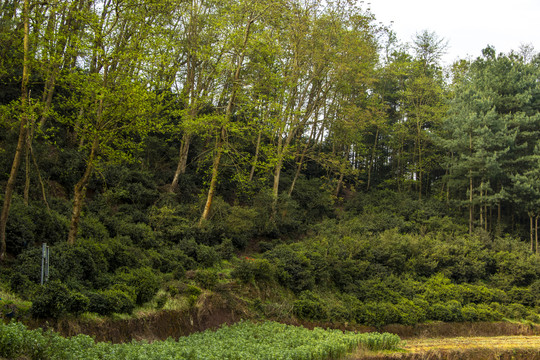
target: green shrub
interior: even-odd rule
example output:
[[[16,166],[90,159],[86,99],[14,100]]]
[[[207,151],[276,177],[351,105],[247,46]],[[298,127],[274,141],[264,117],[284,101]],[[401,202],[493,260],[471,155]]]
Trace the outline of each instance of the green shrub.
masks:
[[[107,298],[108,303],[110,307],[109,313],[125,313],[130,314],[135,307],[135,303],[132,297],[127,293],[123,291],[116,289],[109,289],[102,292],[103,296]]]
[[[512,304],[507,305],[502,308],[505,317],[518,320],[523,319],[525,319],[530,313],[530,312],[524,305],[516,303],[512,303]]]
[[[537,299],[533,293],[530,288],[514,287],[506,293],[512,303],[519,303],[528,306],[532,307],[536,304]]]
[[[10,277],[9,282],[11,290],[15,292],[24,298],[27,299],[31,298],[37,290],[38,288],[37,284],[29,279],[27,275],[19,272],[13,272]]]
[[[6,226],[6,247],[11,253],[16,255],[20,254],[23,250],[31,248],[35,244],[36,238],[36,223],[30,207],[25,205],[20,197],[14,195],[10,209],[10,214]]]
[[[356,310],[355,317],[358,322],[370,326],[380,327],[384,325],[396,323],[400,322],[400,314],[398,308],[394,305],[390,303],[386,302],[381,302],[379,303],[365,303],[362,307],[358,307]]]
[[[426,281],[422,286],[424,299],[430,303],[443,303],[452,300],[456,300],[460,302],[463,301],[459,286],[452,283],[451,280],[446,277],[442,274],[437,274]]]
[[[125,284],[134,289],[135,292],[136,304],[141,305],[151,300],[159,289],[160,282],[158,277],[150,268],[144,267],[146,268],[138,268],[134,269],[122,268],[118,270],[115,276],[116,283]]]
[[[105,295],[101,292],[86,292],[85,294],[89,300],[88,308],[87,308],[89,312],[96,313],[100,315],[109,315],[113,313],[113,307],[111,303],[110,298]]]
[[[236,250],[232,240],[229,238],[225,238],[217,248],[217,250],[221,258],[226,260],[230,260],[234,257]]]
[[[298,317],[302,319],[317,320],[325,320],[328,316],[326,307],[321,302],[320,298],[312,293],[311,291],[305,291],[300,294],[299,300],[296,300],[293,304],[293,313]]]
[[[203,244],[199,244],[196,249],[196,258],[198,263],[204,267],[211,267],[215,264],[221,260],[219,253],[212,247]]]
[[[103,252],[98,244],[85,240],[80,240],[73,246],[65,243],[55,246],[50,249],[51,265],[51,269],[53,268],[58,279],[75,287],[91,287],[102,274],[107,272],[108,268],[108,263]]]
[[[258,281],[269,281],[274,278],[275,270],[271,263],[266,259],[259,259],[255,258],[243,257],[237,263],[234,269],[231,274],[232,277],[240,280],[245,283],[247,283],[255,280]]]
[[[168,299],[167,295],[162,295],[158,297],[157,296],[156,303],[156,309],[162,309],[165,305]]]
[[[447,322],[459,322],[463,320],[462,311],[461,313],[462,308],[461,303],[455,300],[451,300],[444,303],[441,302],[433,304],[429,309],[428,314],[429,319]]]
[[[156,246],[156,237],[154,232],[150,226],[146,224],[142,223],[129,223],[120,221],[116,229],[116,236],[126,236],[130,238],[134,244],[142,248],[147,249],[152,248]]]
[[[71,292],[71,297],[69,306],[68,311],[70,313],[78,315],[82,313],[87,311],[90,303],[90,299],[86,296],[78,292]]]
[[[418,299],[412,300],[403,299],[394,306],[399,314],[399,323],[406,325],[412,325],[423,322],[427,319],[427,304],[422,301],[423,300]]]
[[[79,227],[79,237],[81,238],[98,241],[102,241],[109,238],[109,233],[105,225],[101,222],[97,216],[88,214],[82,218]]]
[[[97,314],[106,316],[115,313],[131,313],[135,307],[135,303],[132,297],[126,292],[116,289],[107,289],[107,290],[95,292],[91,292],[85,293],[89,300],[88,311],[97,313]]]
[[[302,252],[293,250],[291,246],[283,245],[279,245],[270,251],[265,253],[264,257],[274,263],[276,267],[276,277],[282,284],[297,293],[306,290],[310,290],[314,285],[315,281],[313,273],[313,267],[308,257],[304,254]]]
[[[194,280],[202,287],[211,290],[215,288],[218,282],[218,276],[216,271],[209,269],[204,269],[202,270],[198,270],[196,271]]]
[[[202,290],[194,285],[188,284],[185,289],[185,294],[187,294],[189,296],[193,296],[198,297],[202,292]]]
[[[67,313],[70,309],[72,305],[72,297],[70,291],[64,284],[57,280],[53,280],[48,282],[39,289],[32,304],[31,311],[32,316],[38,318],[58,318]]]
[[[464,304],[472,303],[477,304],[488,304],[492,302],[506,302],[507,296],[505,292],[499,289],[492,289],[482,285],[462,284],[457,287]]]

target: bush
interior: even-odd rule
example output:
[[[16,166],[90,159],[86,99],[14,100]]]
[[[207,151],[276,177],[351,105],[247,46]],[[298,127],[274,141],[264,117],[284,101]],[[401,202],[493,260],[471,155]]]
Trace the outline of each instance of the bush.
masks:
[[[212,247],[203,244],[199,244],[196,249],[196,258],[198,263],[204,267],[210,267],[220,261],[221,259],[217,251]]]
[[[463,320],[462,314],[461,312],[462,308],[461,303],[455,300],[451,300],[444,303],[441,302],[433,304],[430,308],[428,314],[429,319],[441,321],[446,322],[459,322]]]
[[[108,268],[108,263],[104,254],[100,247],[95,243],[85,240],[80,240],[73,246],[65,243],[55,246],[50,249],[50,257],[51,269],[54,268],[56,276],[65,283],[69,283],[74,287],[79,287],[75,284],[80,283],[79,286],[91,287],[102,274],[107,272]]]
[[[11,206],[8,221],[6,225],[6,247],[9,252],[15,255],[19,255],[22,251],[31,247],[35,244],[36,236],[35,238],[36,226],[33,215],[31,211],[31,207],[25,205],[19,197],[14,196]]]
[[[111,308],[111,312],[120,313],[126,313],[130,314],[135,307],[135,303],[132,297],[127,293],[123,291],[116,289],[109,289],[104,291],[103,290],[103,295],[107,298]]]
[[[412,325],[423,322],[427,319],[427,304],[419,299],[415,299],[416,301],[406,300],[408,299],[403,299],[397,304],[395,306],[399,314],[399,323],[406,325]]]
[[[78,292],[72,292],[71,295],[71,299],[68,310],[71,313],[77,315],[81,314],[87,311],[90,303],[90,299],[86,296]]]
[[[274,277],[275,270],[271,263],[266,259],[260,259],[244,257],[239,260],[234,270],[232,271],[231,276],[240,280],[245,283],[253,281],[271,281]]]
[[[322,320],[326,319],[328,315],[326,309],[322,303],[317,299],[316,300],[304,298],[305,299],[296,300],[293,304],[293,313],[298,317],[302,319],[313,320]]]
[[[398,323],[400,319],[400,315],[399,311],[396,306],[390,303],[386,302],[382,302],[378,303],[366,303],[362,306],[357,308],[355,316],[357,322],[370,326],[380,327],[387,324]]]
[[[117,283],[125,284],[134,289],[135,293],[136,304],[141,305],[151,300],[159,289],[159,279],[150,268],[141,268],[135,269],[121,268],[116,272],[115,278]]]
[[[126,292],[116,289],[108,289],[108,290],[96,292],[89,292],[86,294],[89,300],[88,311],[96,313],[105,316],[110,315],[113,313],[131,313],[135,307],[135,303],[132,297]]]
[[[10,286],[11,290],[15,292],[25,299],[31,298],[37,290],[38,285],[30,280],[27,275],[19,272],[14,272],[10,277]]]
[[[185,289],[185,294],[187,294],[189,296],[193,296],[198,297],[201,293],[202,295],[202,290],[199,288],[193,285],[188,284]]]
[[[67,313],[72,308],[72,297],[68,288],[58,280],[48,281],[38,292],[37,295],[32,304],[31,311],[32,316],[38,318],[58,318]]]
[[[209,269],[206,269],[202,270],[197,270],[195,274],[195,281],[202,287],[211,290],[215,288],[218,282],[218,276],[216,272],[216,271]]]
[[[315,281],[313,273],[313,267],[310,260],[301,252],[293,250],[292,246],[283,245],[279,245],[272,250],[265,253],[265,257],[276,265],[276,275],[278,280],[285,286],[297,293],[306,290],[310,290],[314,285]]]
[[[533,293],[530,288],[513,287],[510,291],[507,292],[509,298],[511,302],[523,304],[523,305],[532,307],[536,304],[537,299]]]

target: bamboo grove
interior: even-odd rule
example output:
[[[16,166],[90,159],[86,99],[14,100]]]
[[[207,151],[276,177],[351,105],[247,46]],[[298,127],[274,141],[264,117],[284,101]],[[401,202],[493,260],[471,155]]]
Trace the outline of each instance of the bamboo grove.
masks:
[[[13,195],[22,196],[24,202],[41,201],[48,209],[51,197],[62,195],[72,200],[67,243],[75,243],[85,205],[97,188],[88,193],[89,183],[103,181],[107,167],[129,164],[154,173],[161,193],[180,203],[195,204],[199,215],[194,221],[200,227],[211,221],[216,197],[247,207],[257,193],[269,193],[269,222],[287,214],[279,205],[297,189],[299,179],[320,178],[318,192],[330,195],[336,205],[352,193],[383,189],[413,193],[418,199],[435,198],[459,210],[471,233],[476,229],[499,233],[526,227],[534,252],[540,204],[540,185],[538,133],[540,129],[539,58],[527,48],[506,55],[488,46],[476,60],[461,60],[445,70],[440,62],[446,43],[435,34],[424,30],[409,44],[400,44],[392,30],[382,25],[370,11],[345,0],[325,3],[309,0],[151,0],[5,0],[0,3],[0,151],[2,159],[0,177],[3,199],[0,227],[2,259],[10,250],[6,243],[6,225]],[[55,176],[48,168],[53,158],[57,160],[71,153],[77,164],[63,163],[66,174]]]

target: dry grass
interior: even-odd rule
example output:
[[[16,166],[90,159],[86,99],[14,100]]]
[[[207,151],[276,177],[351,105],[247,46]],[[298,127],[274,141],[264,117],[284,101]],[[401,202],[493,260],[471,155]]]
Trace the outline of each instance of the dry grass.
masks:
[[[461,349],[463,350],[481,348],[498,349],[508,350],[517,349],[540,349],[540,336],[505,336],[501,337],[468,337],[427,339],[411,339],[406,342],[405,350],[412,352],[424,352],[432,350],[446,350]]]
[[[426,338],[410,339],[405,342],[403,347],[404,351],[396,353],[378,353],[380,354],[367,353],[363,350],[360,350],[351,357],[351,359],[365,359],[380,360],[387,359],[418,360],[422,359],[431,360],[456,360],[460,359],[483,360],[503,360],[501,359],[529,360],[540,359],[540,336],[498,336],[494,337],[466,337],[444,338]]]

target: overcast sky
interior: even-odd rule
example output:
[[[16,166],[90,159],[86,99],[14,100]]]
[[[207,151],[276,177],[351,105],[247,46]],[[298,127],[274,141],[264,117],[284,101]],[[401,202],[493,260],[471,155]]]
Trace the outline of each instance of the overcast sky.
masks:
[[[447,65],[457,59],[471,56],[475,58],[481,55],[481,50],[489,44],[495,47],[497,53],[518,50],[521,44],[533,44],[535,52],[540,52],[540,0],[511,0],[507,1],[495,0],[366,0],[361,4],[364,9],[369,7],[377,20],[388,26],[393,20],[392,28],[402,42],[410,42],[416,33],[425,30],[434,31],[438,36],[448,40],[449,46],[448,53],[443,60]]]

